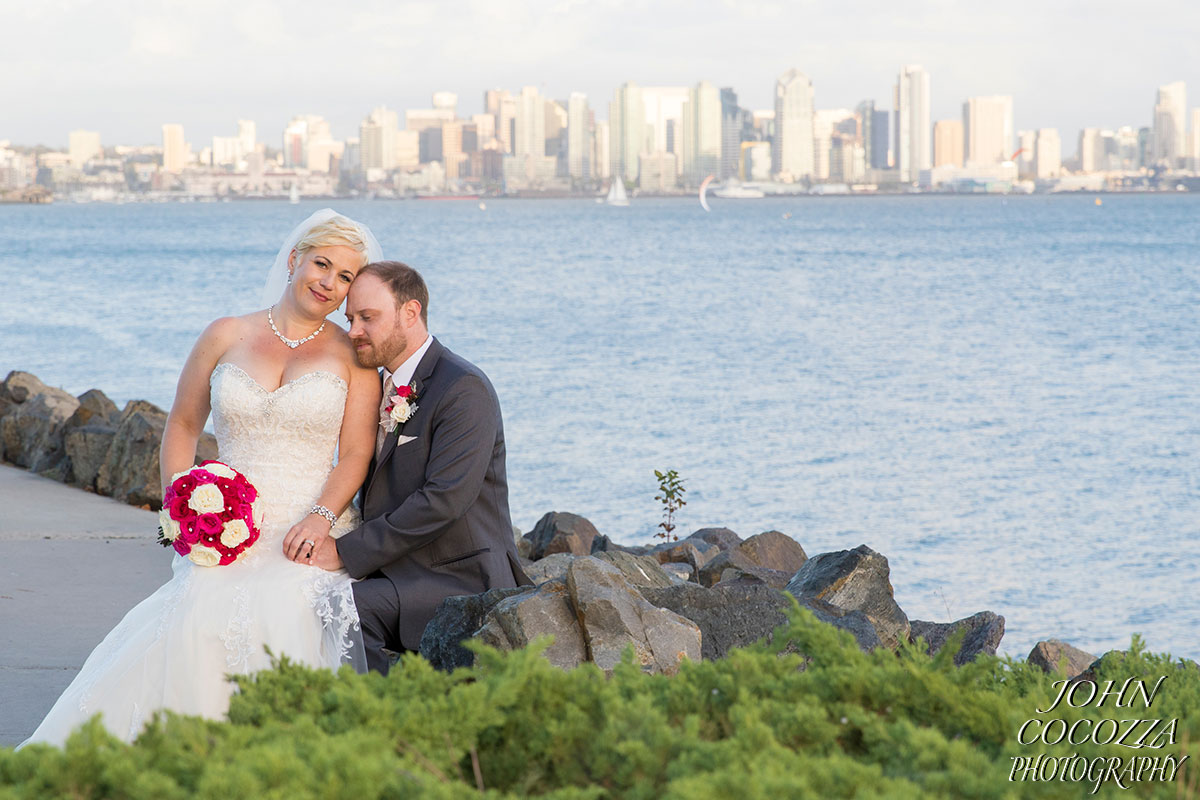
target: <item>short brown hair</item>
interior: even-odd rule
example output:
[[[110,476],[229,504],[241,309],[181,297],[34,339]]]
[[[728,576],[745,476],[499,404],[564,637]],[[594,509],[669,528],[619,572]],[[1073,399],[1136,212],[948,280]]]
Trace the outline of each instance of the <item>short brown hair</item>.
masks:
[[[410,300],[417,300],[421,307],[420,315],[423,323],[428,327],[428,311],[429,299],[427,286],[419,273],[408,265],[397,261],[380,261],[370,263],[363,267],[358,275],[372,274],[380,279],[394,295],[398,308]]]

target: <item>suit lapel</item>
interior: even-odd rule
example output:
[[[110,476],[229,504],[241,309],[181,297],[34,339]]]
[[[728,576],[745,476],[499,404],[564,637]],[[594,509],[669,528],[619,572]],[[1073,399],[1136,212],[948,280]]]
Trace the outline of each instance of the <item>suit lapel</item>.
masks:
[[[411,383],[418,407],[425,401],[424,386],[433,372],[439,359],[445,349],[435,337],[418,365]],[[396,449],[396,442],[407,426],[412,422],[412,418],[396,426],[394,430],[388,434],[384,441],[381,453],[377,460],[371,473],[368,489],[368,494],[373,487],[377,477],[382,471]]]

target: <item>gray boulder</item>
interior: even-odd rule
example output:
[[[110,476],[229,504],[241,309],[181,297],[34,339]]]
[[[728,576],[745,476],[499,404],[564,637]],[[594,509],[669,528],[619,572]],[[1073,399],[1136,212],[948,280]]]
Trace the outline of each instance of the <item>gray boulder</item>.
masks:
[[[635,660],[645,671],[673,674],[684,658],[696,661],[701,658],[701,631],[695,623],[673,612],[654,606],[638,593],[617,567],[596,557],[575,559],[568,571],[567,584],[574,609],[583,631],[589,659],[608,674],[620,662],[625,648],[632,645]]]
[[[131,401],[123,411],[111,445],[96,477],[97,492],[134,505],[147,505],[156,510],[161,507],[161,490],[159,468],[159,450],[167,414],[147,401]]]
[[[655,558],[651,556],[637,556],[621,551],[608,551],[595,554],[593,557],[611,564],[619,569],[627,581],[635,587],[664,587],[674,585],[677,581],[665,571]]]
[[[893,588],[890,583],[888,562],[886,558],[865,545],[861,545],[855,549],[819,554],[807,560],[785,588],[803,605],[814,599],[822,600],[847,611],[861,611],[871,620],[882,644],[892,650],[909,637],[909,621],[894,599]]]
[[[5,460],[37,472],[54,472],[66,459],[63,439],[63,427],[80,403],[76,398],[63,390],[46,386],[36,394],[28,395],[31,383],[14,382],[15,387],[23,390],[10,395],[25,397],[22,402],[14,403],[0,420],[0,442]]]
[[[527,591],[501,600],[488,611],[483,624],[476,635],[484,643],[502,650],[512,650],[524,647],[541,635],[554,635],[554,641],[543,654],[551,664],[563,669],[572,669],[587,660],[587,650],[583,634],[571,602],[571,596],[564,581],[556,580],[544,584],[533,591]]]
[[[729,569],[737,569],[745,572],[754,567],[760,566],[744,553],[736,547],[731,549],[717,553],[717,555],[698,569],[697,582],[706,587],[710,587],[720,581],[724,572]]]
[[[1047,673],[1055,673],[1070,678],[1080,675],[1096,660],[1096,656],[1057,639],[1038,642],[1028,655],[1027,661],[1039,667]]]
[[[458,667],[470,666],[474,661],[474,654],[460,645],[463,641],[472,637],[484,623],[485,617],[496,604],[512,596],[533,591],[528,587],[495,588],[483,594],[447,597],[440,603],[423,633],[419,648],[420,654],[437,669],[448,671]]]
[[[591,554],[609,551],[617,551],[629,553],[635,555],[645,555],[654,549],[644,545],[621,545],[612,541],[607,535],[599,534],[593,539],[591,547]]]
[[[531,533],[527,535],[531,543],[530,559],[537,560],[556,553],[569,553],[577,555],[589,555],[592,551],[592,544],[595,537],[599,535],[596,529],[587,519],[574,514],[562,512],[549,512],[540,519]]]
[[[700,540],[716,546],[723,551],[732,549],[742,542],[741,537],[730,529],[724,528],[704,528],[696,531],[683,541]]]
[[[96,480],[103,465],[116,434],[116,428],[103,422],[75,427],[68,426],[64,434],[64,449],[70,465],[70,471],[67,479],[71,484],[85,489],[96,490]]]
[[[701,539],[686,539],[681,541],[664,543],[650,549],[649,554],[653,555],[661,563],[686,563],[692,566],[693,572],[698,573],[699,569],[721,553],[720,549],[715,545]]]
[[[701,632],[701,655],[705,660],[724,658],[731,648],[746,646],[764,638],[770,639],[775,629],[786,622],[785,611],[791,603],[784,594],[755,579],[722,583],[712,588],[705,588],[691,582],[664,588],[643,588],[642,595],[653,605],[673,612],[694,622]]]
[[[694,567],[690,564],[679,562],[669,562],[661,565],[664,572],[680,581],[686,582],[691,580],[695,573]]]
[[[112,425],[118,424],[120,417],[120,412],[114,402],[110,399],[99,389],[92,389],[78,396],[79,405],[67,423],[68,427],[81,427],[85,425],[98,423]]]
[[[552,580],[565,580],[567,569],[569,565],[577,556],[567,553],[556,553],[531,563],[525,570],[526,574],[535,585],[540,585]]]
[[[959,666],[974,660],[981,654],[994,655],[1003,635],[1005,622],[1004,618],[989,611],[984,611],[950,623],[939,623],[916,620],[911,622],[910,637],[913,642],[919,637],[927,642],[927,652],[934,655],[941,650],[950,636],[961,629],[967,629],[961,646],[954,658],[954,663]]]
[[[745,576],[749,576],[759,579],[771,587],[783,591],[795,573],[781,571],[757,566],[748,567],[729,567],[722,571],[718,584],[740,579]]]
[[[869,617],[861,611],[843,609],[818,599],[811,599],[805,605],[818,620],[852,634],[861,650],[868,652],[882,646],[875,626]]]
[[[0,417],[6,415],[13,406],[23,403],[30,397],[39,393],[48,388],[42,381],[30,373],[15,370],[10,372],[0,386]]]

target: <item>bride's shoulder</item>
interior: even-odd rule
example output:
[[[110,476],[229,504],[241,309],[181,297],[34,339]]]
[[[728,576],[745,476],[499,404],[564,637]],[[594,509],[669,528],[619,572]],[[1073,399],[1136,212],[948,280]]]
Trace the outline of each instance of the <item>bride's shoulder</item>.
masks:
[[[257,311],[246,315],[221,317],[209,323],[200,336],[201,340],[231,342],[245,335],[252,327],[259,317],[264,317],[265,312]]]

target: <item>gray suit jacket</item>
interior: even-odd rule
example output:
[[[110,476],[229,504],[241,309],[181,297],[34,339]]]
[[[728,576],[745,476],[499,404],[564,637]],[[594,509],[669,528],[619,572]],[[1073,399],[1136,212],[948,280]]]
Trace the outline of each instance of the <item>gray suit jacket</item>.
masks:
[[[404,648],[417,650],[424,628],[446,596],[476,594],[495,588],[529,584],[517,558],[508,505],[503,427],[497,394],[483,372],[439,343],[435,338],[413,374],[417,411],[385,439],[380,457],[371,463],[362,496],[363,525],[337,540],[338,551],[351,577],[385,577],[393,582],[400,602],[398,630]],[[397,445],[400,437],[416,437]]]

